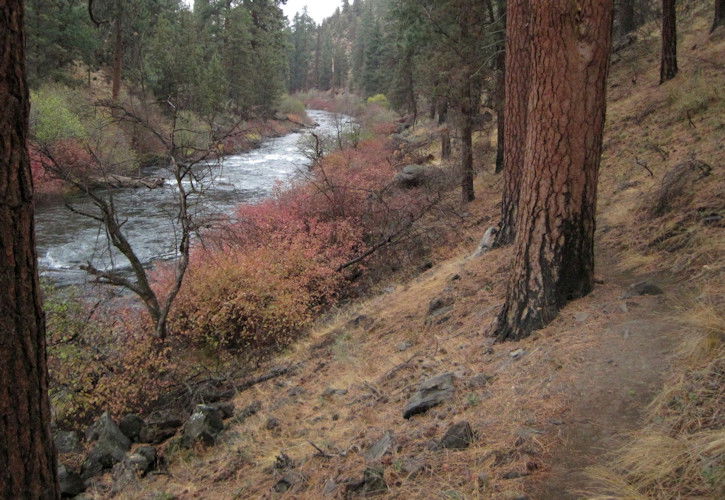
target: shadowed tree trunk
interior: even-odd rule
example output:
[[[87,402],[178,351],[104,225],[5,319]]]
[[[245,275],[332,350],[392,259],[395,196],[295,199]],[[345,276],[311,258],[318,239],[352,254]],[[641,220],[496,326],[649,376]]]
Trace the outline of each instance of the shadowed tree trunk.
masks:
[[[112,76],[112,100],[117,103],[120,93],[122,71],[123,53],[123,41],[121,21],[120,18],[116,18],[114,22],[114,52]]]
[[[461,194],[463,203],[467,203],[473,201],[475,197],[473,182],[474,178],[473,163],[472,135],[473,133],[473,116],[474,110],[470,71],[467,70],[462,84],[463,88],[461,103],[461,125],[460,129],[461,137]]]
[[[676,19],[676,0],[662,0],[662,40],[661,61],[660,84],[664,83],[675,77],[678,71],[677,62],[677,42]]]
[[[619,2],[620,6],[618,14],[620,20],[621,32],[623,34],[631,33],[637,26],[635,15],[635,0],[622,0]]]
[[[725,0],[715,0],[715,8],[714,19],[713,24],[710,31],[712,32],[720,26],[725,25]]]
[[[497,57],[496,94],[497,133],[497,153],[496,158],[495,173],[499,173],[503,171],[504,167],[504,147],[505,125],[505,115],[504,111],[505,105],[505,53],[504,46],[502,45],[498,48],[499,52]]]
[[[25,75],[23,37],[23,2],[18,0],[0,0],[0,130],[0,499],[59,499],[54,448],[50,427],[50,407],[47,393],[48,383],[46,355],[45,324],[36,265],[34,233],[31,171],[26,146],[28,126],[29,98]]]
[[[552,321],[567,302],[590,293],[593,287],[595,214],[597,185],[606,103],[605,99],[611,40],[613,0],[584,0],[574,3],[567,0],[552,0],[548,2],[531,2],[531,81],[524,163],[512,270],[505,303],[493,331],[499,340],[515,340],[523,338]]]
[[[506,27],[505,2],[502,0],[497,1],[497,8],[501,21],[499,24],[500,33],[497,34],[497,54],[496,67],[497,71],[496,80],[496,103],[497,125],[497,153],[496,157],[495,174],[503,171],[504,165],[505,106],[505,66],[506,61],[505,54],[505,25]],[[492,9],[490,2],[488,6]]]
[[[451,147],[450,132],[447,124],[448,110],[448,99],[445,97],[440,97],[439,102],[438,121],[439,127],[442,126],[441,133],[441,159],[450,159]]]
[[[508,0],[506,18],[505,79],[505,90],[504,113],[505,121],[504,138],[504,187],[502,198],[501,217],[494,247],[500,247],[513,242],[516,229],[516,214],[519,198],[519,190],[524,157],[524,145],[527,127],[527,110],[531,57],[530,27],[530,9],[529,0]]]

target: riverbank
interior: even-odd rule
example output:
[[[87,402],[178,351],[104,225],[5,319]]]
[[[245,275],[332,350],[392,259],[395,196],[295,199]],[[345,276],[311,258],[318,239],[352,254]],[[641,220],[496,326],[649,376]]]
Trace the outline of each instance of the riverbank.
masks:
[[[212,447],[181,448],[159,446],[169,464],[163,475],[150,475],[122,492],[127,499],[164,495],[180,498],[353,497],[374,494],[387,498],[490,498],[495,499],[608,497],[627,498],[721,497],[723,485],[723,316],[723,191],[721,130],[724,98],[716,92],[723,52],[723,38],[708,38],[708,20],[703,15],[684,25],[682,46],[694,47],[676,79],[660,87],[655,62],[660,39],[648,35],[618,54],[619,61],[613,65],[601,176],[597,239],[597,285],[592,294],[567,306],[553,323],[522,342],[495,344],[483,334],[503,302],[511,257],[507,247],[471,258],[478,239],[498,216],[501,182],[489,153],[476,180],[477,198],[457,220],[462,241],[442,245],[430,266],[409,269],[409,276],[396,276],[370,296],[350,302],[312,324],[305,336],[249,376],[233,398],[232,419],[225,420]],[[494,142],[486,132],[475,137],[479,148]]]

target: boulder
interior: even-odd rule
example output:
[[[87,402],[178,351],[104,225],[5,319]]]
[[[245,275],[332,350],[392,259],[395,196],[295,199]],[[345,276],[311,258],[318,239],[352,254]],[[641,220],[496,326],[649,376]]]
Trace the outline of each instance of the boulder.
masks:
[[[643,281],[632,285],[622,297],[623,299],[630,298],[637,296],[650,295],[659,295],[663,294],[662,289],[656,285],[647,281]]]
[[[272,431],[277,430],[281,427],[281,423],[278,418],[273,417],[269,417],[266,422],[264,427],[268,430]]]
[[[349,392],[345,389],[339,389],[331,387],[327,387],[322,393],[321,396],[324,398],[330,398],[334,396],[340,396],[345,395]]]
[[[390,451],[394,443],[394,434],[390,431],[386,431],[381,438],[370,447],[365,454],[366,461],[371,462],[377,462]]]
[[[404,410],[403,417],[407,419],[417,414],[423,413],[449,399],[453,396],[455,390],[454,385],[454,375],[449,372],[428,379],[421,383],[416,393],[411,397]]]
[[[126,456],[123,461],[115,465],[113,469],[113,482],[112,492],[117,493],[135,483],[148,472],[152,469],[156,459],[156,449],[151,446],[142,446]]]
[[[364,470],[362,479],[350,481],[347,484],[346,491],[349,496],[371,496],[385,493],[388,489],[387,483],[385,482],[383,469],[376,467],[369,467]]]
[[[214,408],[218,410],[221,414],[223,419],[231,418],[234,414],[235,407],[233,403],[229,402],[220,402],[210,405]]]
[[[138,442],[141,430],[144,424],[143,418],[135,414],[128,414],[121,418],[118,425],[122,433],[128,437],[133,442]]]
[[[202,404],[196,406],[195,410],[184,425],[182,439],[182,446],[189,448],[199,441],[205,445],[210,446],[214,444],[218,435],[224,427],[222,420],[222,412],[211,406]]]
[[[482,238],[477,248],[472,255],[472,257],[478,257],[482,255],[492,249],[495,242],[495,239],[498,232],[498,227],[492,226],[487,229]]]
[[[455,449],[459,450],[468,448],[474,439],[474,434],[470,424],[466,421],[462,421],[451,426],[444,435],[439,444],[440,448],[449,449]]]
[[[449,296],[441,296],[435,298],[430,301],[428,308],[428,315],[431,316],[438,315],[442,314],[447,311],[454,302],[453,297]]]
[[[126,451],[131,447],[131,441],[122,433],[120,429],[111,418],[107,411],[103,415],[90,426],[86,433],[86,437],[89,442],[96,442],[83,463],[82,468],[82,478],[87,479],[101,473],[104,469],[109,469],[124,458]]]
[[[173,436],[176,432],[178,428],[182,426],[183,420],[179,414],[169,410],[160,410],[152,413],[147,417],[139,433],[139,442],[145,443],[158,444]]]
[[[81,451],[80,438],[77,432],[73,431],[65,431],[59,430],[54,433],[54,442],[57,452],[61,454],[68,453],[75,453]]]
[[[108,439],[100,439],[92,449],[82,465],[82,477],[85,479],[98,475],[107,469],[111,469],[115,465],[123,460],[128,447],[124,448],[120,446],[116,443]]]
[[[65,465],[61,464],[58,467],[58,475],[61,497],[73,497],[85,491],[85,485],[81,475],[68,469]]]
[[[256,414],[260,411],[262,407],[261,402],[255,401],[247,406],[237,413],[237,414],[233,419],[233,423],[240,424],[250,417]]]
[[[118,426],[113,420],[108,412],[104,412],[86,431],[86,440],[89,442],[104,440],[110,440],[126,450],[130,447],[131,443],[128,437],[125,436]]]
[[[407,165],[399,172],[394,176],[393,183],[400,188],[412,188],[431,183],[442,176],[442,171],[437,167],[422,165]]]
[[[303,483],[307,480],[305,476],[301,473],[297,471],[292,470],[285,473],[275,484],[273,488],[275,492],[283,493],[291,489],[295,486]]]

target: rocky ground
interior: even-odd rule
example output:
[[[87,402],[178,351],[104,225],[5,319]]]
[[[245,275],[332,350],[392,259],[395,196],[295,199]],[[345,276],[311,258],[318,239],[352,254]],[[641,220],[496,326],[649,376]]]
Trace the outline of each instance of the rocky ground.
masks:
[[[86,432],[85,444],[68,434],[58,436],[67,458],[63,476],[67,494],[80,493],[87,498],[340,498],[379,494],[387,498],[447,498],[554,499],[587,497],[596,486],[586,467],[606,463],[608,454],[627,442],[627,436],[641,426],[649,404],[681,362],[675,355],[684,337],[692,334],[680,318],[694,300],[703,301],[704,284],[721,296],[723,279],[723,145],[715,138],[722,135],[723,103],[715,83],[721,76],[724,48],[722,37],[708,37],[704,16],[684,29],[681,75],[669,86],[657,86],[655,26],[643,28],[635,42],[615,54],[602,174],[597,252],[598,285],[592,294],[567,306],[553,323],[523,342],[496,344],[486,334],[503,298],[510,265],[510,249],[473,253],[479,238],[497,217],[500,181],[487,162],[476,180],[478,198],[464,215],[473,229],[460,247],[451,249],[415,277],[385,284],[376,295],[343,307],[320,320],[308,335],[250,377],[237,381],[230,387],[194,387],[185,412],[126,417],[115,424],[106,414]],[[703,175],[694,158],[711,168]]]

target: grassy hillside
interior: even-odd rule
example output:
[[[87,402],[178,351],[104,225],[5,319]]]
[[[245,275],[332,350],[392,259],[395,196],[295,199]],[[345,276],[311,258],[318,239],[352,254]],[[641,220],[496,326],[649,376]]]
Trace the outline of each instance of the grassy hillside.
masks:
[[[169,473],[150,476],[122,492],[121,498],[303,498],[342,497],[381,487],[386,498],[563,498],[601,495],[620,498],[720,497],[723,492],[725,352],[723,348],[725,205],[722,74],[725,63],[725,37],[721,31],[708,36],[710,10],[704,4],[682,14],[679,77],[658,86],[658,29],[653,23],[639,29],[635,43],[615,53],[609,88],[608,121],[601,175],[597,247],[599,284],[592,294],[567,306],[553,323],[521,343],[494,344],[485,334],[503,300],[511,252],[506,248],[470,258],[480,234],[497,220],[502,179],[492,173],[494,161],[488,129],[478,136],[478,149],[485,152],[476,184],[478,200],[447,223],[459,226],[461,246],[437,248],[433,268],[385,286],[380,293],[347,305],[319,320],[306,337],[273,360],[270,366],[294,366],[291,375],[264,382],[238,394],[233,401],[237,411],[261,402],[261,411],[231,425],[219,446],[189,451],[165,450]],[[422,380],[444,373],[454,374],[453,398],[419,416],[403,419],[403,408]],[[438,444],[451,425],[466,421],[475,433],[469,447],[461,450],[442,448]],[[389,431],[393,440],[379,459],[366,459],[369,450]],[[629,286],[646,280],[664,293],[641,296]]]

